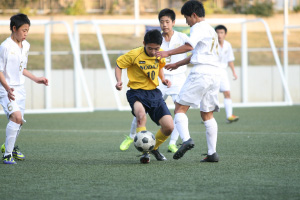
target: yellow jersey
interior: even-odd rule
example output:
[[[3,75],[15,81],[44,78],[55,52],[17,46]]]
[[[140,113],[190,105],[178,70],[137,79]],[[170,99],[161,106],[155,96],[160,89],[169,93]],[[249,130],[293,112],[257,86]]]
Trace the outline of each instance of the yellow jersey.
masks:
[[[127,75],[129,79],[127,86],[133,89],[154,90],[159,84],[158,78],[159,70],[165,66],[166,62],[163,57],[160,61],[155,57],[150,57],[147,55],[143,46],[132,50],[125,54],[119,57],[116,62],[118,67],[123,69],[127,68]],[[159,50],[162,51],[162,49]]]

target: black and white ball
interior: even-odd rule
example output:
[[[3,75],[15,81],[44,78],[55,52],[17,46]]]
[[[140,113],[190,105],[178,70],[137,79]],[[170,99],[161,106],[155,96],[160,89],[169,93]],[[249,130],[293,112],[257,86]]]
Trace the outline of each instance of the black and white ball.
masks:
[[[152,151],[156,143],[155,138],[155,137],[151,132],[147,131],[142,131],[138,133],[137,133],[134,139],[134,145],[138,151],[143,152],[147,152]]]

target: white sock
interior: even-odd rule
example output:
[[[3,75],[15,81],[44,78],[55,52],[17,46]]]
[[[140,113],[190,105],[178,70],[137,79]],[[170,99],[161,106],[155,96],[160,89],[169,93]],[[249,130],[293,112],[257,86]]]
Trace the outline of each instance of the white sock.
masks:
[[[169,145],[175,144],[175,146],[178,139],[179,135],[179,134],[176,127],[175,120],[174,122],[174,128],[172,133],[170,139]]]
[[[20,126],[16,136],[16,141],[20,133],[22,126],[21,124]]]
[[[224,105],[226,114],[226,118],[230,118],[228,117],[232,116],[232,100],[227,98],[225,98],[224,101]]]
[[[204,120],[204,124],[206,128],[206,136],[208,151],[208,155],[211,155],[215,153],[216,152],[217,136],[218,130],[218,126],[216,121],[213,117],[212,119],[205,121]]]
[[[176,114],[175,115],[174,119],[176,127],[176,128],[183,142],[188,141],[186,140],[190,139],[190,136],[188,128],[188,119],[185,113],[178,113]]]
[[[4,156],[11,155],[15,144],[16,138],[17,136],[21,125],[16,123],[12,121],[9,121],[6,128],[6,135],[5,148],[5,152]]]
[[[136,134],[137,122],[136,117],[134,117],[132,121],[131,126],[130,135],[129,135],[133,140]]]

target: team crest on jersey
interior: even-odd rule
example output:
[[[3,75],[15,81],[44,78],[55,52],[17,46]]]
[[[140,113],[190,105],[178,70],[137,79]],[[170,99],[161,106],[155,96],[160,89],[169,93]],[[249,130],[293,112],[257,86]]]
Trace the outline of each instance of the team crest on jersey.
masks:
[[[145,64],[147,62],[143,61],[139,61],[139,64]]]

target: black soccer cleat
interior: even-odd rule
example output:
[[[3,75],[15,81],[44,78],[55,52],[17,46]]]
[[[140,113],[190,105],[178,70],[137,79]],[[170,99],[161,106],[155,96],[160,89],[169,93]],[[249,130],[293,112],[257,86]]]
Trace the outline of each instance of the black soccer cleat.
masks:
[[[155,156],[155,158],[159,161],[163,161],[167,160],[165,156],[158,151],[158,148],[157,150],[153,150],[152,149],[151,154]]]
[[[190,139],[184,142],[183,143],[176,153],[173,155],[173,159],[177,159],[176,160],[181,158],[182,157],[183,157],[186,152],[187,151],[192,149],[193,147],[194,149],[194,142],[191,137]]]
[[[148,164],[150,161],[150,156],[148,152],[145,152],[142,156],[141,154],[140,162],[143,164]]]
[[[218,162],[219,161],[219,157],[216,151],[215,153],[211,155],[207,155],[204,159],[200,160],[200,162]]]

